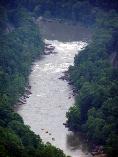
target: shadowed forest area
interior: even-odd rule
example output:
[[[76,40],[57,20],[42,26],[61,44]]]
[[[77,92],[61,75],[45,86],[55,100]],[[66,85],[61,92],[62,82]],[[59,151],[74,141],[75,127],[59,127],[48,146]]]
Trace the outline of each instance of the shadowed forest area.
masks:
[[[39,136],[30,130],[30,127],[25,125],[22,118],[18,114],[14,112],[14,106],[19,99],[19,97],[23,95],[25,89],[28,85],[28,79],[31,69],[32,62],[38,58],[40,59],[43,54],[44,46],[39,28],[34,21],[40,16],[51,19],[73,20],[74,25],[78,21],[87,27],[91,27],[93,30],[93,35],[92,40],[88,46],[75,57],[74,62],[74,66],[70,66],[69,71],[69,81],[76,89],[76,100],[75,104],[67,113],[67,126],[73,131],[82,131],[87,137],[90,140],[96,145],[102,146],[105,153],[112,157],[118,157],[118,11],[118,4],[117,0],[67,0],[69,1],[61,0],[60,1],[54,0],[8,0],[1,0],[0,3],[0,75],[0,156],[5,157],[65,157],[64,153],[50,144],[44,144]]]

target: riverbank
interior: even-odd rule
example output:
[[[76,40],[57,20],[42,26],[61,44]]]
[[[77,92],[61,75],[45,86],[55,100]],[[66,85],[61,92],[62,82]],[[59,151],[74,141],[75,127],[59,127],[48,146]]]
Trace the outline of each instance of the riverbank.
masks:
[[[53,53],[57,51],[57,48],[55,51],[55,46],[53,46],[53,45],[49,43],[45,43],[44,55],[50,55],[48,56],[53,55],[54,58],[55,53]],[[41,128],[41,129],[43,133],[43,135],[44,133],[46,137],[49,133],[51,140],[52,141],[54,142],[56,139],[56,138],[52,136],[55,136],[51,133],[50,129],[47,129],[46,127],[47,126]],[[68,99],[70,100],[74,98],[74,95],[75,97],[78,91],[76,91],[76,89],[72,86],[72,82],[70,81],[68,82],[69,88],[71,85],[71,90],[73,91],[71,96],[69,93]],[[59,80],[68,81],[69,76],[67,71],[65,71],[67,72],[63,71],[64,76],[62,76],[58,77]],[[30,85],[29,92],[29,93],[33,93],[31,91],[31,87]],[[46,68],[51,68],[52,65],[50,64],[49,63],[49,67],[45,68],[48,69]],[[26,99],[27,98],[28,98],[28,100],[30,95],[27,95]],[[29,101],[29,99],[27,103],[25,99],[25,103],[26,105]],[[36,65],[37,68],[39,68],[39,65]],[[40,97],[40,94],[36,95],[39,97]],[[61,105],[57,105],[59,106],[60,109],[61,107]],[[65,43],[62,44],[66,45],[66,41]],[[65,124],[63,121],[62,125]],[[65,47],[66,46],[62,47],[65,48]],[[58,53],[55,54],[58,55]],[[36,64],[32,65],[35,66],[35,65]],[[95,151],[94,154],[95,156]],[[60,44],[59,42],[58,44]],[[52,21],[51,22],[52,24]],[[78,49],[77,50],[78,52]],[[73,57],[74,59],[74,56]],[[33,70],[32,71],[33,73]],[[97,155],[97,152],[96,153]]]
[[[88,139],[86,136],[86,134],[81,135],[85,138],[83,139],[86,140],[88,144],[87,144],[89,147],[91,153],[93,157],[107,157],[107,155],[104,151],[103,146],[95,144],[96,143],[89,140]],[[68,85],[70,86],[72,91],[73,91],[71,96],[69,96],[69,99],[74,96],[75,98],[77,96],[79,92],[75,87],[73,84],[72,80],[70,80],[69,71],[65,71],[64,73],[63,71],[63,76],[62,76],[58,79],[64,80],[62,81],[67,81]],[[71,129],[69,125],[68,126],[68,122],[62,124],[64,125],[64,126],[70,130],[76,133],[77,133],[77,130]],[[79,129],[78,132],[81,132],[82,133]]]
[[[67,83],[66,81],[63,81],[59,79],[63,74],[64,71],[67,70],[69,65],[73,64],[73,59],[78,49],[81,50],[86,44],[86,43],[79,41],[73,42],[75,41],[69,42],[63,42],[56,40],[45,40],[46,44],[50,44],[54,47],[55,47],[56,54],[44,55],[43,59],[34,63],[31,74],[29,77],[29,82],[31,86],[31,90],[32,94],[31,95],[27,100],[26,104],[24,105],[19,106],[17,112],[23,117],[25,124],[29,125],[33,131],[37,134],[39,134],[44,142],[44,143],[49,142],[53,145],[63,150],[66,154],[75,157],[77,157],[79,153],[80,157],[82,155],[86,157],[90,157],[90,155],[86,147],[85,148],[82,140],[80,144],[80,142],[79,137],[76,145],[71,145],[69,138],[71,137],[71,132],[67,130],[63,124],[66,120],[66,113],[71,105],[74,103],[74,97],[69,98],[69,96],[71,96],[72,91],[70,87]],[[78,145],[82,144],[84,150]],[[74,151],[72,150],[75,149]]]
[[[11,3],[8,8],[4,6],[1,6],[1,0],[0,3],[0,8],[1,8],[0,12],[2,16],[0,19],[0,34],[1,32],[0,41],[0,156],[4,157],[8,156],[17,157],[28,157],[39,156],[44,157],[48,155],[49,156],[53,157],[57,156],[62,157],[66,157],[63,152],[58,147],[58,149],[50,144],[44,144],[41,139],[40,136],[35,134],[30,128],[30,127],[25,124],[22,117],[18,113],[14,111],[14,106],[18,100],[19,107],[25,106],[27,101],[30,97],[32,95],[31,91],[31,87],[28,83],[28,78],[31,71],[31,67],[33,62],[43,54],[43,43],[40,34],[38,26],[33,23],[31,15],[25,8],[18,4],[20,7],[13,9]],[[5,32],[8,27],[7,24],[8,20],[14,26],[14,30]],[[26,93],[23,95],[24,91]],[[20,95],[22,97],[19,99]],[[18,104],[17,107],[18,109]]]
[[[15,110],[17,111],[18,106],[21,105],[26,104],[27,99],[31,96],[32,92],[31,91],[31,85],[30,85],[28,80],[26,87],[24,89],[24,94],[20,97],[16,103],[16,105],[14,105]],[[45,43],[44,46],[44,52],[42,53],[42,57],[53,54],[57,54],[56,50],[55,52],[55,48],[56,47],[52,46],[52,44]],[[35,62],[33,63],[31,68],[30,73],[32,72],[32,67],[35,65],[33,64],[37,61],[33,61]],[[37,60],[39,60],[38,57]]]

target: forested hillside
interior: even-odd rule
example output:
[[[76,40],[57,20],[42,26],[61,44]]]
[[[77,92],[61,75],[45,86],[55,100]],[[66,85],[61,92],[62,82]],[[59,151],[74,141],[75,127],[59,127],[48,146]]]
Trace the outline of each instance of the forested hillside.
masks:
[[[67,0],[59,0],[61,1],[53,0],[1,0],[0,3],[0,78],[0,157],[33,157],[65,157],[62,151],[59,150],[49,144],[44,145],[39,136],[35,135],[28,126],[24,125],[22,118],[18,114],[13,111],[13,106],[24,92],[26,86],[28,82],[28,76],[30,72],[30,68],[33,61],[38,57],[39,59],[42,54],[44,45],[41,38],[39,29],[33,21],[33,17],[43,16],[47,18],[53,18],[70,19],[75,22],[80,21],[85,25],[93,27],[95,31],[92,41],[82,52],[75,56],[74,66],[69,67],[70,81],[75,87],[77,91],[76,101],[75,105],[71,108],[67,114],[68,122],[67,120],[68,125],[72,130],[81,131],[86,134],[88,139],[92,140],[95,144],[104,146],[104,150],[112,157],[118,157],[118,39],[118,12],[117,14],[118,4],[117,0]]]
[[[0,157],[58,157],[66,157],[61,150],[57,149],[49,144],[44,145],[39,136],[34,134],[30,129],[29,126],[24,125],[22,118],[16,113],[13,110],[14,105],[22,94],[24,93],[25,87],[28,82],[28,75],[29,75],[32,62],[37,58],[40,58],[41,54],[43,54],[43,49],[44,45],[41,38],[38,26],[35,25],[32,19],[32,14],[25,8],[23,6],[18,8],[12,8],[11,2],[8,8],[5,4],[0,6],[0,34],[1,32],[0,39]]]
[[[87,25],[90,25],[94,23],[96,19],[96,16],[101,13],[101,9],[105,11],[116,10],[118,9],[118,4],[117,0],[77,0],[58,0],[60,1],[54,0],[14,0],[16,1],[10,0],[1,0],[1,4],[5,6],[8,10],[10,8],[14,9],[17,8],[17,9],[22,6],[23,6],[34,13],[35,16],[43,16],[49,18],[53,18],[70,19],[74,21],[77,21],[82,22]]]
[[[95,145],[103,146],[104,151],[110,156],[114,157],[118,155],[118,15],[115,10],[111,10],[107,12],[103,10],[100,12],[101,16],[96,16],[96,20],[95,24],[96,26],[93,38],[91,43],[82,51],[77,55],[75,57],[74,62],[74,66],[69,67],[70,81],[75,87],[77,91],[76,101],[74,106],[70,108],[69,112],[67,114],[68,122],[67,120],[68,125],[72,130],[76,131],[80,131],[84,132],[89,140],[92,140]]]

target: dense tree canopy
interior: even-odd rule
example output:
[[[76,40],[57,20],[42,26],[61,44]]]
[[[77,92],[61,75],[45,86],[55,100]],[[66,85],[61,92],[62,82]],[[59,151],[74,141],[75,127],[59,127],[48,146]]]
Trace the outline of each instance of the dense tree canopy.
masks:
[[[39,136],[34,134],[29,127],[25,125],[22,119],[18,114],[13,111],[14,104],[18,101],[19,97],[24,93],[25,87],[28,82],[28,76],[30,72],[31,65],[35,58],[39,58],[43,53],[43,49],[44,45],[41,37],[39,29],[33,21],[31,13],[24,7],[15,8],[18,3],[11,1],[9,3],[5,3],[5,7],[4,5],[0,7],[0,34],[1,32],[0,41],[0,156],[3,157],[61,157],[65,157],[62,151],[56,148],[49,144],[44,145],[42,141]],[[6,4],[10,4],[7,7]]]
[[[88,138],[93,140],[97,144],[103,145],[106,152],[113,157],[117,156],[118,152],[118,50],[118,12],[117,14],[118,4],[117,0],[59,0],[61,1],[53,0],[1,0],[0,3],[0,78],[0,157],[21,157],[65,157],[62,151],[49,144],[44,145],[39,136],[35,135],[28,126],[24,125],[22,118],[18,114],[13,111],[13,107],[21,95],[23,94],[28,81],[28,77],[31,65],[34,59],[41,56],[43,51],[43,43],[40,34],[39,29],[33,21],[33,17],[43,16],[47,18],[53,18],[70,19],[74,21],[74,22],[79,21],[88,26],[94,26],[95,30],[94,36],[91,43],[82,52],[75,56],[74,66],[69,67],[70,82],[75,86],[78,92],[77,93],[75,105],[71,107],[67,115],[68,121],[68,125],[71,129],[85,132]]]
[[[77,55],[75,56],[74,65],[69,68],[70,80],[72,84],[76,87],[77,91],[76,102],[74,107],[70,108],[70,110],[67,114],[68,122],[69,127],[74,130],[80,130],[86,133],[87,137],[93,140],[96,144],[100,145],[104,145],[105,151],[111,156],[117,156],[118,152],[118,39],[118,31],[117,33],[118,25],[118,15],[115,11],[111,11],[108,13],[100,11],[102,16],[98,16],[96,22],[96,30],[94,34],[92,42],[82,51]]]

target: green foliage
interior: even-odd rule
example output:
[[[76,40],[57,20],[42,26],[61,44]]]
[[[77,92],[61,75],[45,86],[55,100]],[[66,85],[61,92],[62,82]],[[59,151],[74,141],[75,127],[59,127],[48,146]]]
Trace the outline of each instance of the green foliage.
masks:
[[[77,96],[75,105],[71,108],[67,114],[68,124],[71,129],[84,131],[88,137],[88,138],[93,140],[96,144],[103,145],[106,152],[111,156],[117,156],[118,152],[118,111],[118,65],[117,55],[118,53],[118,43],[117,41],[118,33],[116,30],[118,27],[118,15],[115,11],[111,11],[108,13],[102,11],[101,14],[103,16],[97,15],[96,30],[94,34],[92,42],[82,51],[77,55],[75,56],[74,65],[69,68],[70,80],[76,88],[78,92],[78,96]]]
[[[79,128],[80,126],[80,109],[74,106],[75,107],[72,107],[70,108],[68,114],[67,112],[66,116],[68,119],[68,126],[73,129],[75,130]]]
[[[43,53],[44,44],[43,43],[38,26],[33,22],[32,15],[26,8],[19,6],[22,4],[17,0],[18,4],[12,1],[8,1],[8,5],[2,1],[3,5],[0,18],[0,30],[1,34],[0,39],[0,156],[3,157],[65,157],[64,153],[60,150],[56,148],[51,145],[44,145],[41,140],[39,136],[34,134],[34,132],[30,130],[29,126],[24,125],[22,118],[18,114],[13,111],[14,104],[18,101],[19,97],[24,93],[25,87],[28,82],[28,75],[29,75],[32,62],[37,58],[39,58]],[[12,26],[12,29],[8,29],[9,26]]]
[[[13,106],[20,96],[24,93],[24,88],[27,83],[31,65],[35,58],[40,57],[43,51],[43,44],[38,27],[33,22],[32,16],[39,16],[43,15],[47,18],[53,18],[70,19],[76,22],[78,20],[88,26],[95,24],[96,30],[95,35],[90,45],[78,55],[75,56],[74,66],[69,67],[70,79],[71,81],[76,88],[78,93],[75,106],[71,108],[67,114],[68,124],[71,129],[82,130],[87,134],[88,138],[92,139],[98,144],[102,144],[107,153],[111,156],[117,156],[118,152],[118,97],[118,60],[117,62],[118,54],[117,50],[118,48],[118,34],[117,30],[118,26],[118,16],[116,11],[118,7],[118,0],[67,0],[69,1],[61,0],[60,1],[54,0],[10,0],[1,0],[0,3],[0,77],[0,156],[3,157],[45,157],[65,157],[62,151],[48,144],[44,145],[39,137],[32,132],[29,127],[24,125],[22,118],[18,114],[13,112]]]
[[[48,143],[44,146],[46,147],[43,147],[42,151],[41,149],[41,157],[43,156],[44,157],[64,157],[66,156],[62,153],[64,152],[56,148],[49,143]]]

